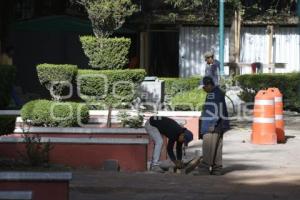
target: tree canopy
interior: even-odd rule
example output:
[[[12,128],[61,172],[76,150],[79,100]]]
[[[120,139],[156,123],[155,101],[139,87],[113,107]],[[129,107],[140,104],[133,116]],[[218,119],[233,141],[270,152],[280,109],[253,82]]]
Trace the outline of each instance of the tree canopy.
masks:
[[[245,19],[253,19],[253,17],[261,16],[265,16],[274,17],[274,18],[279,17],[283,15],[287,16],[296,14],[297,4],[297,0],[225,0],[225,8],[227,16],[232,16],[232,12],[230,11],[239,10]],[[197,12],[197,14],[208,17],[211,16],[216,16],[218,13],[219,4],[219,0],[164,0],[165,3],[171,5],[180,12],[188,11]]]

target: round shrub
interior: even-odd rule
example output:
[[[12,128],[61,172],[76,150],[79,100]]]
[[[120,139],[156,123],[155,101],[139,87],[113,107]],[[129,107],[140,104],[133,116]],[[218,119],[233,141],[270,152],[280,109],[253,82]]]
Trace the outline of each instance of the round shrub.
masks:
[[[0,65],[0,109],[4,109],[7,105],[8,107],[11,97],[11,93],[13,85],[15,78],[16,70],[15,66],[5,65]]]
[[[287,73],[285,74],[253,74],[241,75],[236,78],[237,81],[242,90],[239,96],[243,101],[248,102],[254,102],[254,98],[258,91],[262,89],[266,89],[270,87],[275,87],[279,89],[283,95],[283,99],[285,108],[288,109],[295,110],[299,111],[300,103],[300,73]]]
[[[30,121],[31,124],[35,126],[52,127],[73,127],[80,126],[80,123],[87,123],[89,116],[89,112],[88,107],[84,104],[75,103],[69,102],[64,102],[64,103],[56,101],[40,100],[34,100],[24,105],[21,111],[21,115],[22,119],[26,121]]]
[[[204,103],[205,102],[206,94],[202,89],[195,89],[185,92],[179,93],[173,97],[172,97],[170,101],[170,105],[173,110],[184,111],[201,111]]]
[[[200,77],[192,77],[188,78],[161,78],[159,79],[164,80],[165,84],[165,95],[169,95],[167,96],[172,97],[175,95],[180,92],[184,92],[192,90],[198,87],[201,79]]]
[[[131,44],[131,40],[127,38],[99,38],[92,36],[81,36],[80,39],[85,54],[89,59],[89,64],[92,68],[105,70],[106,69],[121,69],[125,67],[128,62],[128,57],[129,49]]]
[[[113,104],[130,103],[136,97],[137,93],[137,89],[141,82],[143,81],[146,74],[145,70],[141,69],[137,69],[135,70],[79,70],[77,80],[77,86],[80,92],[79,95],[83,100],[91,102],[95,101],[106,105],[109,104]]]
[[[12,134],[14,132],[15,126],[16,116],[0,116],[0,135]]]
[[[58,96],[61,96],[63,92],[63,89],[67,87],[67,84],[71,84],[77,74],[77,70],[78,70],[76,65],[71,65],[51,64],[39,64],[37,67],[37,71],[39,80],[41,84],[41,85],[45,86],[48,90],[51,90],[51,86],[52,87],[54,94]]]

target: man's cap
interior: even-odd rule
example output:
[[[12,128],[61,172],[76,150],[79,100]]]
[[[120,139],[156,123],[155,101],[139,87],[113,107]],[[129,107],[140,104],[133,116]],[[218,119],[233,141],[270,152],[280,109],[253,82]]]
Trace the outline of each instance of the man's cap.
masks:
[[[201,86],[214,85],[215,85],[213,80],[210,76],[206,76],[201,80],[200,84]]]
[[[184,131],[184,143],[186,147],[190,141],[191,142],[193,140],[193,136],[192,132],[187,129]]]
[[[213,57],[214,55],[214,53],[209,51],[210,52],[206,52],[204,55],[205,58]]]

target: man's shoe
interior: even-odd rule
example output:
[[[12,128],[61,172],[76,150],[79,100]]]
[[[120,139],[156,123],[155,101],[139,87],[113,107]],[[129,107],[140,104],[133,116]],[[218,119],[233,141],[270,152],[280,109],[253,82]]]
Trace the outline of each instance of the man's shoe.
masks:
[[[159,165],[153,165],[152,167],[151,165],[150,171],[153,172],[160,173],[164,173],[165,172],[162,168],[161,169]]]

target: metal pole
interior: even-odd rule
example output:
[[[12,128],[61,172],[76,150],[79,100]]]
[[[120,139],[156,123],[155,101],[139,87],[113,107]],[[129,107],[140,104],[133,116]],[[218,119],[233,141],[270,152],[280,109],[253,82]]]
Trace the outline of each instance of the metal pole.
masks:
[[[297,3],[298,6],[296,7],[298,7],[297,12],[299,19],[300,17],[300,0],[298,0]],[[300,23],[300,22],[299,21],[299,23]]]
[[[297,3],[297,12],[298,20],[300,20],[300,0],[298,0]],[[298,34],[300,34],[300,21],[298,21],[299,25],[298,23]],[[300,68],[299,69],[300,71]]]
[[[219,0],[219,52],[220,70],[220,75],[223,76],[224,74],[224,1],[226,0]]]

